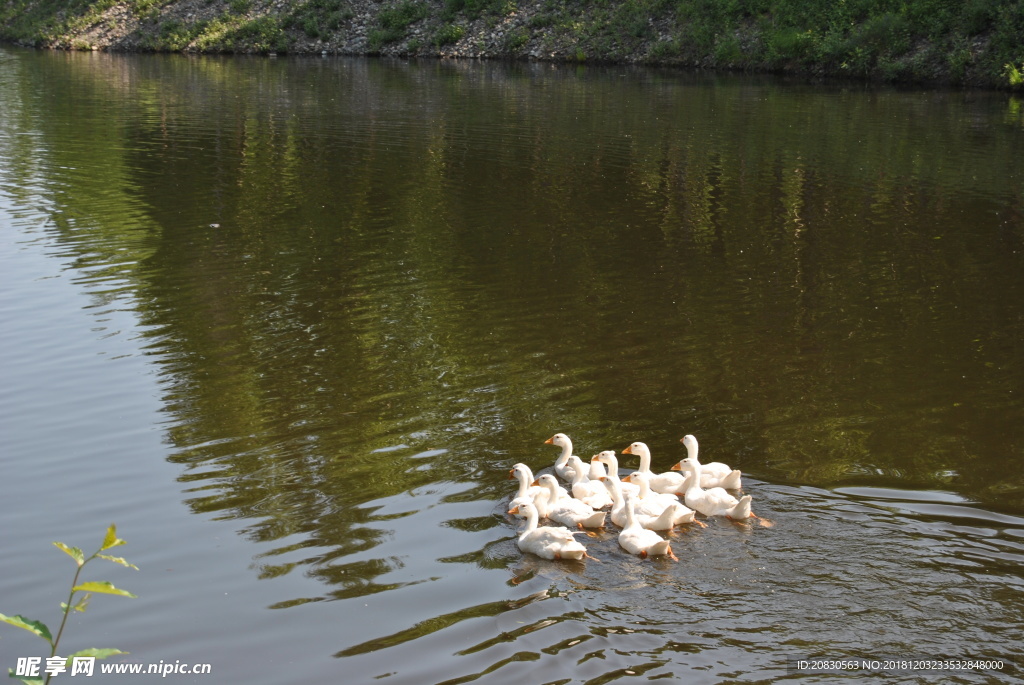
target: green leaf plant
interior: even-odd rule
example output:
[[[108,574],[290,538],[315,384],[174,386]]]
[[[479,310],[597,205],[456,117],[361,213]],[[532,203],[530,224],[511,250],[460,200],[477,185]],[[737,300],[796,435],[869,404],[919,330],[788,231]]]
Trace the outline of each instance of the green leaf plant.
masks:
[[[97,558],[103,559],[138,571],[138,568],[124,559],[103,553],[112,548],[125,544],[125,541],[117,537],[116,526],[112,524],[108,529],[100,548],[87,558],[80,548],[68,546],[61,542],[53,542],[55,546],[73,559],[77,566],[67,601],[61,603],[62,618],[55,637],[44,623],[26,618],[20,615],[10,616],[0,613],[0,620],[33,633],[46,641],[50,646],[50,658],[55,656],[69,616],[72,611],[84,612],[93,593],[111,594],[134,598],[136,595],[116,587],[108,581],[91,581],[79,583],[79,577],[86,564]],[[111,655],[128,653],[115,649],[104,649],[90,648],[67,655],[64,666],[69,667],[74,657],[87,657],[104,658]],[[11,677],[17,677],[29,685],[43,685],[48,684],[53,673],[47,673],[45,680],[41,677],[26,677],[16,676],[13,669],[9,669]]]
[[[1022,63],[1021,69],[1017,69],[1015,65],[1008,63],[1004,65],[1004,74],[1007,78],[1010,86],[1014,87],[1018,87],[1024,84],[1024,63]]]

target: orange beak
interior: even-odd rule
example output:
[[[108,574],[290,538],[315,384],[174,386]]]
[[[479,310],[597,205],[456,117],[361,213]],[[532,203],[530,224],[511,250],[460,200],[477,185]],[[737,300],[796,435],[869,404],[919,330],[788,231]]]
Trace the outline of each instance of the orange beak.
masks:
[[[622,454],[633,454],[631,451],[631,447],[626,447],[622,452]]]
[[[510,469],[508,479],[511,480],[515,479],[515,473],[514,469]]]
[[[620,479],[621,482],[629,483],[633,482],[631,480],[631,476],[626,476]]]
[[[519,513],[519,507],[517,506],[507,512],[510,513],[508,514],[515,515]]]
[[[548,439],[543,443],[546,444],[553,444],[553,437]]]
[[[531,485],[536,486],[540,486],[539,479],[536,480],[535,479]]]
[[[670,470],[676,471],[680,471],[682,470],[680,464],[681,463],[676,462],[678,463],[671,465]]]

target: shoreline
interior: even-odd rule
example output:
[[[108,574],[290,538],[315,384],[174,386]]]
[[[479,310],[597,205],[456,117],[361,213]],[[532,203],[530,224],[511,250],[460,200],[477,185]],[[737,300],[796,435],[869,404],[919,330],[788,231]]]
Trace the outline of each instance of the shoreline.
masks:
[[[0,41],[25,47],[88,51],[223,54],[281,54],[452,58],[669,67],[883,83],[1024,91],[1024,0],[980,0],[938,23],[922,11],[939,0],[920,0],[918,9],[844,17],[834,6],[814,6],[814,0],[783,0],[771,6],[774,13],[719,9],[728,5],[705,0],[617,0],[581,5],[559,0],[390,0],[310,0],[301,4],[278,0],[125,0],[107,3],[79,0],[63,11],[48,12],[32,0],[8,0],[0,5]]]

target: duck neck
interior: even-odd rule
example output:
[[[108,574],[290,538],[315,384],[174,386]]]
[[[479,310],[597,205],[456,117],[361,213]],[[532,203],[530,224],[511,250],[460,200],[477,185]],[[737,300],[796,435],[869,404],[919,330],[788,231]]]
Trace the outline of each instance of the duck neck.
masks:
[[[547,516],[550,506],[555,501],[550,490],[545,484],[541,483],[539,492],[534,497],[534,504],[538,514],[538,516]]]
[[[568,461],[573,469],[574,477],[573,475],[572,484],[574,485],[578,483],[586,483],[589,479],[586,469],[584,468],[582,460],[578,457],[569,456]]]
[[[696,439],[694,439],[689,441],[686,445],[688,456],[687,458],[693,462],[698,463],[698,455],[699,447]]]
[[[619,481],[608,476],[606,476],[608,489],[613,502],[617,506],[622,502],[623,496]]]
[[[526,518],[526,527],[522,532],[520,536],[525,535],[537,529],[539,521],[539,514],[535,506],[528,510]]]
[[[526,474],[517,469],[516,474],[517,479],[519,482],[519,489],[516,497],[524,497],[528,495],[530,486],[533,479]]]
[[[639,488],[638,496],[641,499],[648,497],[651,491],[649,481],[647,478],[642,476],[639,478],[635,479],[631,479],[631,482],[635,480]]]
[[[556,466],[560,467],[565,466],[572,453],[573,447],[572,443],[566,439],[562,447],[562,451],[556,462]]]
[[[553,480],[548,480],[543,484],[546,497],[546,503],[549,508],[558,500],[559,495],[557,482]]]
[[[640,465],[638,470],[643,473],[651,473],[651,455],[649,449],[644,447],[638,449],[636,452],[640,460]]]
[[[624,529],[630,529],[635,527],[639,527],[635,518],[634,503],[629,498],[625,502],[625,524]]]
[[[691,466],[690,473],[687,475],[682,488],[684,492],[692,490],[700,490],[701,470],[701,466],[695,458],[687,459]]]

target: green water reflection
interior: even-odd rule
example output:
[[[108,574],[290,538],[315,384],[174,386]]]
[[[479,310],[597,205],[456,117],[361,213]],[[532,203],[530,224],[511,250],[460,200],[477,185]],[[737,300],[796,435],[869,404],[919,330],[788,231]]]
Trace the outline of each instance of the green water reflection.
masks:
[[[728,460],[767,482],[831,486],[852,484],[951,490],[998,509],[1022,509],[1024,353],[1024,135],[1019,102],[1001,94],[879,90],[623,69],[348,60],[145,57],[4,53],[6,99],[0,112],[4,191],[44,210],[72,265],[93,277],[93,298],[131,302],[161,371],[168,428],[195,510],[248,519],[252,536],[267,540],[305,531],[305,544],[341,555],[375,541],[360,504],[436,482],[477,480],[480,498],[501,496],[508,463],[551,457],[537,445],[557,429],[578,436],[581,455],[645,438],[664,467],[679,458],[683,433],[697,433],[709,458]]]
[[[1019,651],[1024,363],[1024,131],[1020,102],[1004,94],[883,90],[646,70],[341,59],[230,59],[0,51],[0,218],[13,243],[40,241],[82,292],[111,351],[146,356],[158,378],[164,436],[189,508],[253,540],[247,573],[180,542],[172,549],[220,597],[241,592],[257,610],[252,625],[230,622],[238,637],[196,631],[197,618],[177,612],[181,587],[155,591],[161,614],[146,617],[149,640],[169,646],[213,643],[227,670],[256,662],[263,682],[284,682],[275,659],[296,678],[342,670],[351,682],[467,682],[500,671],[506,681],[605,682],[631,673],[676,678],[698,668],[715,682],[786,677],[781,651],[1011,657]],[[704,456],[743,468],[757,510],[779,522],[775,529],[724,522],[678,532],[679,564],[641,562],[622,553],[611,530],[586,542],[601,563],[553,565],[519,553],[501,508],[511,464],[550,465],[556,452],[542,441],[558,430],[572,435],[582,456],[644,439],[660,469],[682,457],[681,436],[696,433]],[[117,391],[101,376],[81,378],[102,406],[74,406],[78,426],[101,414],[92,445],[116,441]],[[123,510],[142,540],[173,540],[160,522]],[[31,394],[53,368],[11,368],[13,386]],[[45,470],[47,487],[69,492],[68,511],[92,511],[96,504]],[[134,484],[94,482],[114,503]],[[18,454],[17,464],[45,464],[47,454]],[[332,664],[297,664],[301,653],[323,655]],[[116,331],[118,313],[138,324]],[[44,391],[25,400],[45,407]]]

